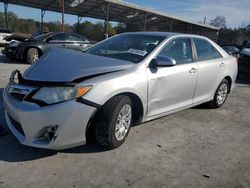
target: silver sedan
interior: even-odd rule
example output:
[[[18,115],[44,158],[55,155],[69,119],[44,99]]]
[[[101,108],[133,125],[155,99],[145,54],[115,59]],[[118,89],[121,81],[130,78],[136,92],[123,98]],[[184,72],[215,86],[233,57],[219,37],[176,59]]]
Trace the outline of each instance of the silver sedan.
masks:
[[[118,147],[125,141],[131,126],[161,117],[191,107],[208,102],[212,108],[218,108],[223,105],[229,93],[234,87],[237,74],[237,66],[236,59],[228,54],[214,42],[202,36],[181,34],[153,32],[136,32],[118,35],[101,42],[84,52],[79,52],[54,48],[42,56],[37,63],[31,66],[22,74],[17,70],[12,73],[9,84],[5,88],[3,96],[5,109],[5,119],[11,131],[22,144],[35,147],[59,150],[76,146],[83,144],[91,138],[95,138],[100,145],[110,149]]]

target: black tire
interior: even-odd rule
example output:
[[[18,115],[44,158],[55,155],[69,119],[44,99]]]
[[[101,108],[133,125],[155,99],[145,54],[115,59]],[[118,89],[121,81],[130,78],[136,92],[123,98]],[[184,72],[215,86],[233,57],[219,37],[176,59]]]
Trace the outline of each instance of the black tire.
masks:
[[[118,95],[111,99],[104,105],[99,114],[97,118],[96,125],[95,133],[95,137],[99,145],[100,145],[108,149],[113,149],[118,147],[122,144],[123,144],[129,132],[132,122],[132,116],[133,112],[132,103],[131,99],[127,96],[122,95]],[[118,116],[121,111],[126,105],[126,108],[128,104],[131,108],[131,120],[126,133],[123,139],[122,140],[118,140],[116,136],[116,124],[118,120]]]
[[[221,83],[219,85],[214,95],[214,99],[213,100],[209,102],[209,105],[213,108],[219,108],[224,104],[226,100],[230,89],[229,86],[229,82],[225,79],[223,79]],[[220,91],[221,93],[221,88],[222,86],[226,86],[227,87],[226,89],[225,96],[222,98],[225,99],[220,102],[219,103],[219,98],[220,96],[218,95]]]
[[[37,48],[30,48],[29,50],[28,48],[26,59],[28,64],[32,64],[36,62],[38,60],[39,56],[39,52]]]

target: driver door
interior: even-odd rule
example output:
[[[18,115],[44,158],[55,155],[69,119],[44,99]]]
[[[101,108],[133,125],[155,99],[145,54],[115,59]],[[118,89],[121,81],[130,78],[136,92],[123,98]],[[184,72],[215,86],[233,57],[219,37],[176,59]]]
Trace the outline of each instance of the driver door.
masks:
[[[176,60],[176,65],[169,67],[158,67],[154,70],[149,68],[147,69],[148,81],[148,117],[151,117],[166,113],[175,110],[192,104],[196,84],[197,80],[197,66],[196,62],[193,62],[193,56],[191,42],[190,38],[178,38],[174,39],[167,44],[157,56],[166,56],[171,57]]]
[[[52,47],[65,48],[66,47],[66,43],[65,34],[63,33],[58,33],[53,35],[47,39],[47,45],[48,47]]]

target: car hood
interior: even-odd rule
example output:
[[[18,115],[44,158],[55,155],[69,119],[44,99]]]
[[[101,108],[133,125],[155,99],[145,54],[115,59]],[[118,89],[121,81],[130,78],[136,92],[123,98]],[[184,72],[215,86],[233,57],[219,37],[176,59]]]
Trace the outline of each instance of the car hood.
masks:
[[[28,37],[20,36],[22,35],[13,34],[11,35],[10,35],[6,37],[5,36],[5,40],[9,42],[13,40],[17,41],[22,42],[28,41],[30,39]]]
[[[246,48],[242,49],[240,53],[245,55],[250,56],[250,48]]]
[[[32,81],[51,82],[72,82],[76,80],[87,78],[103,74],[124,70],[134,65],[133,63],[126,61],[104,57],[76,51],[57,48],[52,48],[41,57],[36,63],[32,65],[24,72],[23,77],[24,79]]]

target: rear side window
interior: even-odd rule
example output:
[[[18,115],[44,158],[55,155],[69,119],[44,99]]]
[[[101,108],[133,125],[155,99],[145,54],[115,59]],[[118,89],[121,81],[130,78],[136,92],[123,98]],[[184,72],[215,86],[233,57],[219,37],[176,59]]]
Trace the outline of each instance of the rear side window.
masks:
[[[218,58],[222,57],[221,55],[215,47],[207,41],[203,39],[194,38],[194,42],[196,47],[197,55],[197,60],[200,61],[209,60]]]
[[[172,58],[175,59],[177,64],[182,64],[189,63],[193,61],[192,55],[192,51],[190,39],[188,38],[178,38],[180,39],[175,39],[168,43],[163,49],[158,56],[167,56]]]

